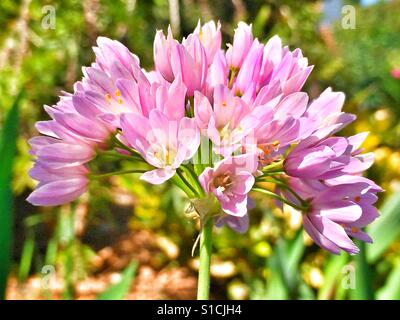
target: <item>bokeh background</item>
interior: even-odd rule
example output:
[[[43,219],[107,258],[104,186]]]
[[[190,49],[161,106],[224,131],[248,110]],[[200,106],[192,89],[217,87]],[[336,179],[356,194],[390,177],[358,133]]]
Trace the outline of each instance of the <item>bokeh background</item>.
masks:
[[[387,190],[380,198],[381,217],[368,229],[376,243],[365,246],[361,244],[361,253],[353,258],[347,255],[334,256],[316,247],[302,231],[300,214],[287,208],[283,212],[274,208],[270,200],[253,194],[257,205],[251,212],[251,227],[245,235],[239,235],[226,228],[215,231],[212,266],[212,298],[231,299],[400,299],[400,1],[395,1],[201,0],[74,0],[52,1],[26,0],[0,0],[0,185],[0,295],[8,299],[117,299],[195,299],[196,289],[197,252],[191,257],[191,249],[198,232],[198,226],[186,209],[188,204],[182,194],[171,185],[149,186],[132,175],[114,177],[91,186],[88,193],[72,204],[54,208],[32,207],[25,200],[35,184],[27,174],[32,164],[27,140],[37,134],[33,123],[47,118],[42,106],[56,103],[61,90],[71,91],[73,83],[82,77],[81,68],[94,60],[92,49],[97,36],[102,35],[121,41],[140,57],[143,68],[152,69],[152,45],[156,29],[165,29],[170,23],[176,38],[186,35],[194,29],[198,21],[221,20],[224,42],[230,42],[237,22],[243,20],[253,24],[253,32],[262,42],[277,33],[291,48],[300,47],[315,67],[305,88],[314,98],[328,86],[346,93],[345,111],[356,113],[359,119],[347,129],[345,133],[370,132],[364,148],[375,153],[376,163],[367,174]],[[355,9],[355,28],[343,28],[342,21],[350,11],[341,10],[346,4]],[[55,28],[43,28],[43,22],[53,10],[55,14]]]

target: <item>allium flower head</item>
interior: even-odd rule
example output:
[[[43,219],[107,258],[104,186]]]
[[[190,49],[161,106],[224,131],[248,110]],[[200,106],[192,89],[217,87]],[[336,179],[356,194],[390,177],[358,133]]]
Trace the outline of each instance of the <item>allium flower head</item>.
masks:
[[[161,31],[156,31],[153,50],[154,69],[146,71],[140,67],[140,59],[119,42],[99,36],[95,50],[96,58],[90,67],[83,68],[83,79],[75,83],[73,93],[63,93],[58,104],[44,107],[51,119],[37,122],[36,128],[43,135],[30,139],[31,153],[35,158],[35,164],[30,172],[32,178],[40,182],[27,200],[36,205],[59,205],[73,201],[87,190],[91,181],[115,174],[141,173],[141,179],[155,185],[170,180],[190,198],[202,223],[213,220],[217,226],[227,225],[242,234],[248,229],[250,215],[250,191],[261,192],[274,198],[278,205],[285,203],[302,212],[304,228],[318,245],[334,253],[345,251],[354,255],[358,250],[351,238],[372,242],[372,239],[362,230],[378,216],[375,204],[380,187],[362,175],[374,162],[371,152],[363,155],[361,145],[366,137],[365,132],[347,137],[338,135],[340,130],[356,119],[355,115],[342,112],[345,95],[328,88],[312,101],[302,89],[313,68],[299,48],[292,50],[282,44],[280,37],[276,35],[264,44],[253,36],[251,24],[239,22],[230,45],[222,44],[221,24],[211,21],[202,25],[198,24],[194,31],[181,40],[175,40],[169,27],[166,35]],[[99,174],[90,170],[89,163],[102,161],[107,157],[119,162],[114,166],[131,165],[128,169]],[[274,189],[266,189],[265,182],[275,185]]]

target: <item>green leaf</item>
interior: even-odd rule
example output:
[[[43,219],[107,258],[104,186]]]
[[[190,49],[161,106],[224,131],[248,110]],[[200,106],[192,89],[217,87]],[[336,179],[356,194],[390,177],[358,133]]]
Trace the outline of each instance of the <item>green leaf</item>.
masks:
[[[31,231],[29,232],[28,233],[27,238],[24,243],[21,256],[19,267],[18,278],[19,282],[24,282],[27,278],[29,274],[30,268],[31,270],[32,260],[33,256],[35,247],[35,240],[34,235],[32,231]]]
[[[374,299],[374,295],[371,280],[370,269],[366,257],[366,247],[365,243],[360,241],[356,241],[357,246],[360,248],[360,252],[352,258],[355,262],[356,278],[356,282],[355,289],[351,291],[351,295],[352,299],[359,300],[370,300]]]
[[[19,120],[19,106],[23,93],[21,92],[16,98],[11,108],[6,117],[0,139],[0,299],[4,299],[7,279],[10,265],[12,238],[12,191],[11,187],[13,166],[16,149],[16,141],[18,136]]]
[[[377,291],[376,295],[378,300],[400,300],[400,263],[398,260],[397,265],[396,265],[388,276],[385,285]]]
[[[299,290],[301,282],[301,278],[299,272],[299,264],[304,252],[304,243],[302,235],[302,231],[299,231],[295,238],[292,240],[281,239],[275,246],[274,254],[269,258],[268,265],[271,271],[271,275],[267,283],[266,292],[266,299],[286,299],[293,296],[296,296]]]
[[[268,263],[271,273],[270,277],[268,279],[266,288],[265,299],[268,300],[285,300],[289,298],[289,293],[287,285],[285,281],[283,272],[278,254],[274,254],[269,258]]]
[[[117,283],[111,286],[102,293],[96,298],[99,300],[122,300],[128,293],[135,275],[138,265],[137,261],[134,261],[123,271],[121,280]]]
[[[338,280],[344,266],[348,260],[348,255],[343,253],[340,255],[331,255],[328,261],[325,266],[324,271],[325,278],[324,281],[323,286],[319,289],[318,294],[318,300],[323,300],[331,298],[335,289],[335,286]]]
[[[287,262],[282,266],[286,269],[285,273],[288,280],[289,284],[293,287],[298,284],[296,282],[300,279],[299,270],[299,265],[305,249],[303,237],[303,232],[304,231],[300,230],[295,237],[289,244],[287,252]]]
[[[368,232],[374,241],[375,242],[367,247],[367,259],[369,263],[375,262],[384,252],[388,247],[400,234],[400,196],[395,194],[394,194],[385,202],[381,210],[381,216],[368,228]]]

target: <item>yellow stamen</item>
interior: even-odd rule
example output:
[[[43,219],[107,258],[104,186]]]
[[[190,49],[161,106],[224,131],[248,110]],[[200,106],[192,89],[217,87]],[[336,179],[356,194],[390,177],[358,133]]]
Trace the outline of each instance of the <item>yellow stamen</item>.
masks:
[[[118,97],[122,96],[121,95],[120,90],[118,89],[115,91],[115,95]]]
[[[110,103],[111,99],[111,95],[108,93],[106,93],[105,96],[107,102]]]
[[[118,98],[117,102],[119,103],[117,104],[122,104],[122,98]]]

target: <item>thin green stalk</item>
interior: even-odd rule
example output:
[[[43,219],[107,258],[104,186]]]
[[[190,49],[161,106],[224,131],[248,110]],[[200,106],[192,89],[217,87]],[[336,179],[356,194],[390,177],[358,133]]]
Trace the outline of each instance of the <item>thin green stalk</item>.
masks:
[[[208,300],[209,296],[210,286],[210,270],[212,247],[212,236],[213,222],[211,218],[207,218],[205,222],[201,231],[200,240],[200,261],[199,268],[198,285],[197,300]]]
[[[213,165],[213,146],[211,140],[209,140],[209,164],[211,168]]]
[[[271,197],[279,200],[287,204],[300,211],[304,212],[306,209],[305,207],[301,206],[299,206],[276,194],[268,190],[256,187],[251,190],[256,191],[265,194]]]
[[[261,171],[270,173],[271,172],[275,172],[282,171],[282,173],[285,173],[281,170],[283,170],[282,166],[283,164],[283,160],[275,162],[274,162],[262,169],[264,170]],[[273,170],[274,169],[276,170]]]
[[[188,183],[193,186],[193,185],[196,187],[194,187],[198,196],[200,196],[204,193],[202,188],[200,184],[198,179],[198,175],[196,173],[190,165],[191,164],[186,164],[188,165],[182,165],[183,170],[188,174],[190,180]],[[192,184],[189,183],[192,182]]]
[[[177,173],[179,177],[184,183],[193,193],[193,194],[197,195],[198,192],[197,191],[187,180],[183,174],[182,171],[182,169],[178,168],[177,171]]]
[[[272,177],[276,175],[280,175],[284,172],[278,171],[276,172],[272,172],[262,173],[264,174],[259,176],[255,179],[259,180],[265,178]]]
[[[307,206],[307,202],[296,192],[286,184],[284,180],[279,178],[279,177],[274,176],[270,177],[275,181],[273,182],[279,185],[283,188],[291,193],[296,197],[303,206]]]
[[[198,150],[194,158],[195,163],[193,163],[194,171],[196,175],[196,176],[200,175],[203,170],[202,161],[201,149],[201,145],[200,145]]]
[[[20,262],[18,276],[18,280],[20,283],[24,282],[27,278],[29,274],[31,267],[35,246],[35,241],[33,233],[31,229],[28,233],[27,238],[24,243]]]
[[[196,198],[196,194],[186,185],[184,181],[182,181],[178,174],[176,174],[171,178],[171,182],[175,184],[178,187],[184,192],[186,193],[186,194],[190,199],[195,198]]]
[[[131,161],[140,160],[138,161],[143,161],[143,157],[142,159],[139,155],[133,154],[129,155],[126,155],[111,151],[98,151],[98,154],[104,156],[108,156],[116,158],[123,159]]]
[[[111,138],[114,143],[121,149],[125,150],[133,154],[137,153],[136,152],[124,144],[119,140],[117,139],[115,135],[113,136],[111,137],[113,138]]]

